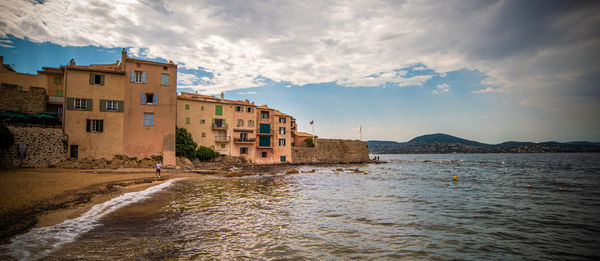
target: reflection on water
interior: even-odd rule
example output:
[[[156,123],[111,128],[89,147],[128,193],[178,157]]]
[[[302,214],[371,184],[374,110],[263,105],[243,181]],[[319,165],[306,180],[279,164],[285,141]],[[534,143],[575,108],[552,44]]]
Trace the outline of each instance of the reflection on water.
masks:
[[[600,236],[600,154],[494,154],[490,155],[401,155],[381,156],[388,164],[357,166],[370,174],[334,171],[337,167],[318,167],[316,173],[235,179],[193,180],[180,181],[148,200],[125,207],[104,217],[100,226],[49,255],[50,259],[99,259],[114,258],[137,259],[335,259],[457,259],[478,260],[501,259],[599,259]],[[456,174],[460,179],[457,183],[451,179]],[[305,167],[300,170],[308,170],[316,167]]]

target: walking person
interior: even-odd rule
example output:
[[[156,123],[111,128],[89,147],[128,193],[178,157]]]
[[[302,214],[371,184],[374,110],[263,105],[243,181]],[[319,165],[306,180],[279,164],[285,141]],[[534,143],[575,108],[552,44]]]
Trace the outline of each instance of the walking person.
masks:
[[[160,162],[156,164],[156,177],[160,177],[161,169],[162,165]]]

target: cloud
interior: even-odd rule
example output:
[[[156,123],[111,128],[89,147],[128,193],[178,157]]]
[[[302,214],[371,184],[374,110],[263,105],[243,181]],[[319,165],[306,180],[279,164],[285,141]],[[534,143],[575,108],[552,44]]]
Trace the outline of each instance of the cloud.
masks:
[[[436,90],[432,90],[432,94],[436,95],[442,93],[449,92],[450,90],[450,86],[448,84],[444,83],[436,86]]]
[[[201,79],[197,76],[198,75],[179,72],[177,74],[177,79],[178,85],[187,86],[197,84],[200,80]],[[209,80],[208,76],[205,80]]]
[[[203,70],[212,75],[209,79],[197,79],[182,74],[180,82],[188,88],[210,94],[265,85],[265,79],[301,86],[312,83],[334,82],[351,87],[404,86],[422,86],[433,77],[445,77],[447,73],[463,69],[478,71],[487,77],[482,83],[486,87],[473,93],[507,92],[523,97],[536,106],[552,106],[544,96],[556,97],[563,95],[583,97],[590,94],[598,95],[597,77],[600,66],[595,58],[600,50],[599,1],[450,1],[374,1],[361,0],[342,2],[331,1],[313,2],[282,0],[276,4],[258,1],[225,1],[203,0],[196,1],[178,0],[169,1],[119,0],[46,1],[42,3],[31,1],[8,0],[0,2],[0,38],[15,37],[38,42],[49,42],[65,46],[79,46],[128,47],[132,55],[144,57],[159,57],[177,62],[182,68]],[[409,77],[401,69],[420,64],[412,70],[430,69],[432,73]],[[11,44],[0,42],[2,46]]]
[[[237,94],[242,95],[252,95],[258,93],[253,91],[249,91],[247,92],[240,92]]]

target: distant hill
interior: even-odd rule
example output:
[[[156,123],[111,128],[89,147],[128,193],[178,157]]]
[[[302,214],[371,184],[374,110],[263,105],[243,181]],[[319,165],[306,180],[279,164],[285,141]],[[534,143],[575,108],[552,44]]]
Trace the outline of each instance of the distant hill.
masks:
[[[381,141],[374,140],[368,141],[369,153],[390,154],[439,153],[538,153],[561,152],[600,152],[600,143],[596,142],[578,141],[563,143],[552,141],[538,143],[510,141],[497,144],[488,144],[464,139],[446,134],[439,133],[435,134],[430,134],[417,137],[407,142]]]

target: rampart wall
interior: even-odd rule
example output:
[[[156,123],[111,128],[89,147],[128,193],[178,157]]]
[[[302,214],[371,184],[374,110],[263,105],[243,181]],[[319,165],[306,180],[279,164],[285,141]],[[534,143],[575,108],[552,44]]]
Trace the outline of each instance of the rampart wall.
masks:
[[[307,147],[292,147],[292,162],[295,163],[364,163],[370,161],[367,145],[367,142],[356,140],[326,139],[317,139],[315,146],[311,148]]]
[[[66,150],[63,141],[63,136],[62,129],[31,127],[23,127],[7,126],[9,130],[13,133],[15,143],[9,148],[5,150],[0,149],[0,168],[43,168],[52,166],[66,158]],[[23,158],[20,154],[24,146],[25,154]]]
[[[48,97],[45,89],[40,87],[30,87],[29,90],[19,90],[19,86],[12,84],[7,84],[3,83],[0,87],[0,111],[7,110],[15,110],[25,112],[32,112],[36,113],[45,111]]]

